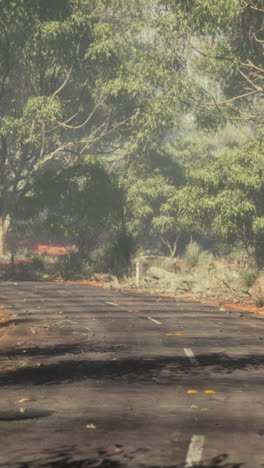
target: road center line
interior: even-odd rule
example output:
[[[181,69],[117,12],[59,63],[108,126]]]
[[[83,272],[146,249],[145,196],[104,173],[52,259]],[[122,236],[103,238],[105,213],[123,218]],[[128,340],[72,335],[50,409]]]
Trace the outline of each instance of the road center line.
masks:
[[[161,325],[162,323],[156,320],[151,317],[146,317],[153,322],[158,325]]]
[[[198,463],[202,461],[204,443],[205,439],[205,437],[200,435],[193,435],[189,446],[187,454],[185,463],[184,468],[193,468]]]
[[[191,468],[195,465],[194,464],[198,463],[202,461],[203,450],[205,439],[205,437],[201,435],[193,435],[189,446],[184,467],[187,468]]]
[[[184,348],[184,351],[186,355],[190,360],[192,364],[197,366],[198,364],[199,366],[199,363],[194,354],[192,350],[188,348]]]

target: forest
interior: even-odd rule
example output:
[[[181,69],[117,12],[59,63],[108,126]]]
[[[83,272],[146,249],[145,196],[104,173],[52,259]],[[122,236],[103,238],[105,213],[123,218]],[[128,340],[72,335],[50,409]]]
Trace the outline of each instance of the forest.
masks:
[[[264,61],[264,5],[262,0],[59,0],[0,0],[0,255],[3,260],[18,255],[21,238],[40,239],[71,247],[68,254],[53,261],[62,278],[89,278],[96,274],[116,276],[133,284],[134,266],[139,257],[149,273],[144,283],[161,279],[163,268],[169,274],[161,288],[167,289],[176,273],[183,268],[181,283],[172,288],[189,292],[192,282],[204,277],[202,292],[225,285],[230,288],[243,277],[244,285],[239,288],[246,294],[264,266]],[[40,276],[48,277],[44,258],[32,253],[32,265]],[[20,266],[22,274],[29,274],[29,265]],[[231,276],[212,276],[216,270]],[[262,294],[257,300],[264,305]]]

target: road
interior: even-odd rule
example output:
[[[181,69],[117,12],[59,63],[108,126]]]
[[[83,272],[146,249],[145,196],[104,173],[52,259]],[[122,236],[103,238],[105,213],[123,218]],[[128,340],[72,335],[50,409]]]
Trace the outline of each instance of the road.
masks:
[[[1,323],[0,428],[1,439],[0,466],[5,468],[68,467],[120,468],[131,467],[169,468],[199,466],[209,468],[264,468],[264,401],[263,397],[264,365],[263,349],[264,327],[263,316],[225,310],[199,303],[172,298],[125,292],[77,284],[42,282],[0,283],[0,305],[8,313],[6,321]]]

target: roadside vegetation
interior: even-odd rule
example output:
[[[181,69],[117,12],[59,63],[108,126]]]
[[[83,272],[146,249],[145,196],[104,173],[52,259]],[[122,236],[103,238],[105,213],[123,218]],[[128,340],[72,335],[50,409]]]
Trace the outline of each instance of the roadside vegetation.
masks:
[[[91,280],[200,298],[213,297],[227,301],[252,300],[261,308],[264,304],[264,135],[263,2],[238,0],[187,1],[175,0],[118,2],[114,1],[87,2],[83,0],[68,0],[64,2],[48,2],[22,0],[15,2],[0,1],[0,54],[2,66],[0,73],[0,233],[1,279],[26,280]],[[37,240],[68,248],[64,253],[41,253],[32,246]],[[140,284],[136,283],[135,274],[136,262],[140,269]]]

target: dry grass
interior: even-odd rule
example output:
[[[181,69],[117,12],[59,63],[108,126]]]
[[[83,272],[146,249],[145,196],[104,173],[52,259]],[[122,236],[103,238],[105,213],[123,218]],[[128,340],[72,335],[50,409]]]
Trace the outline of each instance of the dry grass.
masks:
[[[214,258],[213,254],[204,250],[196,243],[192,242],[186,249],[184,256],[181,258],[172,258],[161,256],[141,255],[135,259],[135,262],[140,262],[141,275],[140,288],[152,290],[172,293],[178,296],[191,296],[195,298],[210,297],[230,301],[236,298],[239,299],[248,298],[250,294],[250,289],[259,274],[258,269],[244,267],[231,261],[229,264],[225,258]],[[133,275],[129,281],[131,287],[135,287],[135,282]],[[155,269],[156,268],[159,274],[155,278]]]

